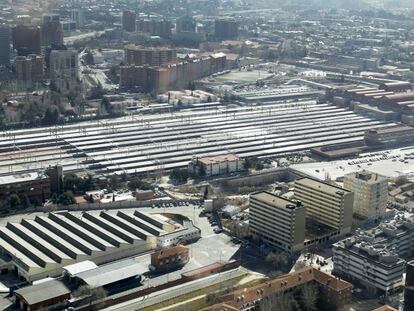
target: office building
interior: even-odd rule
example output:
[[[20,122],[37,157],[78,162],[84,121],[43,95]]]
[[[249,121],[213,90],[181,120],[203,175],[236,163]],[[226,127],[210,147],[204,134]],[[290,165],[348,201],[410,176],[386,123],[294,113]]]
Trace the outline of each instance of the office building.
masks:
[[[414,253],[414,215],[401,212],[396,215],[394,219],[381,222],[377,227],[365,231],[358,229],[354,237],[348,238],[334,244],[333,251],[334,273],[360,282],[361,284],[375,288],[382,292],[391,292],[398,289],[402,286],[403,274],[405,270],[405,261],[401,258],[410,258]]]
[[[10,27],[4,24],[0,24],[0,66],[9,66],[10,64]]]
[[[136,31],[137,31],[149,34],[153,36],[158,36],[165,39],[169,39],[171,37],[172,31],[173,26],[171,22],[167,20],[145,19],[138,19],[136,22]]]
[[[21,89],[25,89],[34,87],[36,83],[41,81],[44,76],[44,61],[43,57],[38,55],[31,54],[26,57],[24,56],[17,56],[15,60],[15,66],[17,78],[18,85]]]
[[[196,157],[189,163],[188,168],[189,172],[196,175],[201,176],[207,176],[205,177],[234,173],[243,170],[244,161],[238,157],[234,154],[229,153],[229,154],[218,155],[214,156]]]
[[[239,24],[236,20],[228,18],[221,18],[215,20],[215,37],[220,40],[230,40],[237,39],[239,34],[238,31]]]
[[[63,32],[62,23],[58,20],[48,20],[44,21],[41,27],[41,40],[42,46],[49,47],[55,46],[59,46],[63,45]]]
[[[337,186],[313,179],[307,178],[303,178],[295,181],[294,198],[302,203],[306,210],[306,217],[333,228],[337,230],[342,235],[349,233],[351,230],[354,198],[354,194],[350,191]]]
[[[132,65],[141,66],[145,65],[152,66],[167,66],[165,65],[176,63],[177,61],[176,49],[172,48],[159,47],[155,48],[150,48],[139,46],[133,45],[129,45],[125,47],[125,60],[127,64]]]
[[[54,21],[57,22],[55,21],[60,21],[60,15],[58,14],[53,13],[49,13],[47,14],[43,14],[42,17],[42,22],[43,24],[46,23]]]
[[[86,21],[85,20],[85,13],[83,9],[72,9],[71,12],[71,19],[76,22],[76,26],[77,28],[81,28],[85,26]]]
[[[12,29],[12,36],[13,48],[17,51],[19,56],[26,56],[30,54],[34,54],[41,55],[41,40],[40,29],[39,27],[22,25],[18,25]]]
[[[79,85],[79,79],[78,54],[76,50],[52,50],[50,54],[49,62],[50,78],[55,84],[58,90],[60,90],[63,94],[67,94],[76,90]]]
[[[305,232],[305,221],[306,215],[305,209],[301,203],[289,200],[272,194],[268,192],[259,192],[250,195],[250,230],[253,237],[272,246],[291,253],[299,251],[304,248]]]
[[[136,13],[132,11],[124,11],[122,15],[122,28],[124,31],[131,32],[135,32],[136,28]]]
[[[353,192],[354,194],[354,213],[365,218],[379,218],[385,213],[388,197],[388,182],[387,178],[378,174],[364,170],[364,171],[348,174],[344,176],[344,188]]]

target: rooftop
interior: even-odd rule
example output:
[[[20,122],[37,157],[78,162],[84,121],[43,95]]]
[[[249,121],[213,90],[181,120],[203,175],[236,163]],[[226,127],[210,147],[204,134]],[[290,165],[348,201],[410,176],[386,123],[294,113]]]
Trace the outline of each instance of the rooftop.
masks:
[[[303,206],[298,205],[298,202],[287,199],[280,196],[275,195],[265,191],[261,192],[257,192],[251,195],[250,197],[274,206],[278,208],[284,208],[295,209]]]
[[[295,184],[299,184],[312,188],[317,188],[321,191],[334,195],[349,193],[350,191],[336,185],[325,183],[325,182],[314,179],[308,178],[303,178],[298,180],[297,181],[296,179]]]
[[[22,288],[15,291],[15,294],[20,297],[25,301],[26,301],[28,305],[32,305],[48,300],[70,294],[71,292],[62,282],[55,280],[52,280],[35,285]]]

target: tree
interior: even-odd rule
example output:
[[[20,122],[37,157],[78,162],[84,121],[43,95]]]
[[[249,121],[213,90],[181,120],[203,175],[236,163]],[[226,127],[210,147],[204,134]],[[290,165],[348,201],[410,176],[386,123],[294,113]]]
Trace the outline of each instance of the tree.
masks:
[[[74,174],[72,173],[68,173],[70,174],[66,174],[63,179],[63,187],[64,191],[70,191],[74,193],[75,193],[81,189],[82,188],[82,184],[83,182],[81,178]]]
[[[120,178],[116,175],[114,175],[110,177],[110,181],[109,181],[111,189],[114,190],[115,190],[121,187],[121,183]]]
[[[75,204],[76,202],[76,201],[72,193],[73,192],[66,191],[68,192],[65,192],[60,195],[59,195],[57,203],[61,205],[67,206],[68,205]]]
[[[15,209],[19,207],[21,203],[21,201],[18,195],[14,193],[10,195],[9,200],[10,207],[13,209]]]
[[[137,178],[134,178],[128,182],[128,188],[132,191],[134,191],[138,189],[145,190],[152,190],[153,188],[154,187],[150,184]]]
[[[319,292],[319,291],[316,285],[314,284],[308,283],[310,284],[305,284],[301,289],[300,302],[302,309],[308,311],[312,311],[317,310],[317,303]]]
[[[190,176],[187,170],[185,169],[179,169],[175,168],[177,169],[173,169],[169,176],[171,180],[175,181],[176,182],[183,183],[187,181]]]
[[[42,120],[42,124],[47,126],[49,125],[53,125],[57,123],[59,119],[59,113],[57,109],[58,108],[52,107],[54,108],[48,107],[46,110]]]
[[[285,253],[279,252],[272,252],[267,255],[265,260],[274,268],[277,268],[282,265],[282,266],[287,264],[288,262],[288,258]]]
[[[190,81],[188,85],[188,89],[192,91],[196,90],[196,85],[194,81]]]
[[[91,88],[89,99],[101,99],[106,93],[101,84],[102,83],[98,83],[97,85]]]

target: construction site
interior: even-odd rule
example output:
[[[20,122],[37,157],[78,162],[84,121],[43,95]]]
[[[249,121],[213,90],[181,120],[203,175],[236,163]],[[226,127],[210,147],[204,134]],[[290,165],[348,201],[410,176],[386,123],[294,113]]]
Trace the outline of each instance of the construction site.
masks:
[[[142,174],[185,167],[194,156],[215,155],[231,152],[241,157],[257,157],[268,158],[307,150],[311,148],[335,144],[359,142],[364,139],[364,132],[369,129],[395,127],[395,123],[357,114],[347,109],[324,103],[319,103],[315,100],[303,100],[292,102],[269,102],[258,105],[243,105],[231,107],[223,105],[190,108],[172,112],[133,115],[114,119],[91,121],[69,125],[8,131],[3,131],[0,140],[0,174],[6,175],[38,170],[56,164],[62,165],[64,172],[87,172],[99,175]]]

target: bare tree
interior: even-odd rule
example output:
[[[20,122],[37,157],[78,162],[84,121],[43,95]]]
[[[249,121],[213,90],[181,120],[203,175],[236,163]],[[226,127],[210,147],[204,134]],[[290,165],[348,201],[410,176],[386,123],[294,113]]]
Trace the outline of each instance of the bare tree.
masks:
[[[308,311],[312,311],[317,310],[317,303],[319,292],[318,287],[314,284],[310,284],[308,283],[303,286],[301,290],[301,294],[300,299],[303,309]]]
[[[263,299],[261,303],[261,309],[265,311],[289,311],[298,310],[298,304],[295,300],[292,294],[293,293],[282,292],[277,294],[271,295]]]
[[[267,255],[265,260],[273,267],[271,268],[277,268],[282,265],[282,266],[287,264],[288,262],[288,258],[285,253],[279,252],[272,252]]]

